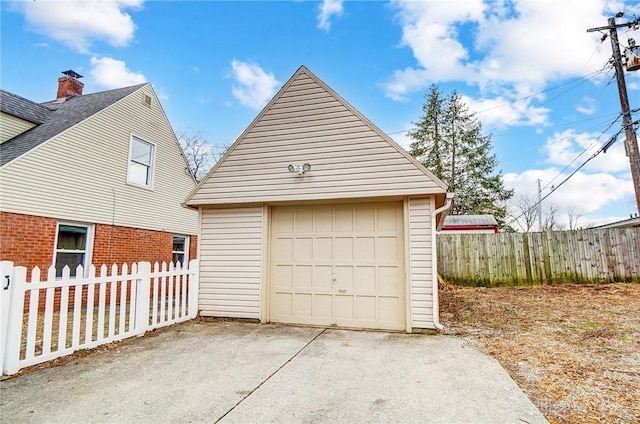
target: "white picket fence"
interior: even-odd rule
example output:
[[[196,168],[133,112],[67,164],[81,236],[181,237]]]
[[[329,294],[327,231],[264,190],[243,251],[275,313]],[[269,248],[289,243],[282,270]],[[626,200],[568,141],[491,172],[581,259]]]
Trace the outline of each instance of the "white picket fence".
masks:
[[[41,282],[41,271],[36,266],[31,273],[31,280],[27,281],[27,269],[7,261],[0,262],[0,275],[2,279],[0,290],[0,361],[3,373],[9,375],[17,373],[20,369],[67,355],[81,349],[88,349],[130,337],[143,335],[146,331],[191,319],[197,317],[198,293],[198,260],[191,260],[188,265],[154,263],[153,270],[149,262],[133,263],[130,268],[125,263],[119,270],[117,265],[100,267],[98,276],[93,265],[89,267],[86,278],[81,265],[76,269],[76,277],[71,277],[69,269],[65,267],[61,278],[56,278],[54,267],[49,269],[45,280]]]

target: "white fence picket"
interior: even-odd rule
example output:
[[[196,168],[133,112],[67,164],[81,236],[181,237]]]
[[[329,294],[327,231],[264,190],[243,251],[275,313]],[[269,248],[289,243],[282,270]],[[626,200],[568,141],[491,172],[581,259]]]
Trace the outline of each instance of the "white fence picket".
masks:
[[[118,282],[117,278],[118,272],[117,265],[113,263],[111,268],[110,291],[109,319],[108,339],[112,339],[115,335],[116,309],[117,301],[117,292]],[[107,276],[107,267],[104,263],[101,267],[101,275]]]
[[[88,267],[86,278],[82,267],[76,268],[76,275],[72,277],[68,266],[63,269],[61,278],[56,278],[54,267],[49,268],[45,282],[41,280],[41,271],[37,267],[32,270],[30,283],[26,281],[26,268],[13,266],[12,262],[2,261],[2,271],[11,277],[12,288],[2,295],[3,312],[0,316],[0,343],[4,352],[2,364],[3,374],[14,374],[22,368],[70,354],[79,349],[87,349],[136,335],[142,335],[145,331],[194,318],[197,314],[198,260],[193,260],[188,265],[154,264],[153,271],[149,263],[132,264],[130,268],[124,263],[119,274],[117,265],[112,264],[110,274],[106,265],[102,266],[98,277],[94,265]],[[21,330],[26,321],[26,334]],[[28,292],[28,305],[24,304]]]
[[[38,312],[39,304],[39,297],[40,289],[34,289],[29,291],[29,312],[26,337],[27,341],[26,346],[26,359],[31,359],[35,356],[35,352],[37,332],[37,323],[39,316]],[[40,269],[36,266],[32,271],[31,284],[37,285],[40,281]],[[32,313],[31,311],[36,311],[36,313]]]

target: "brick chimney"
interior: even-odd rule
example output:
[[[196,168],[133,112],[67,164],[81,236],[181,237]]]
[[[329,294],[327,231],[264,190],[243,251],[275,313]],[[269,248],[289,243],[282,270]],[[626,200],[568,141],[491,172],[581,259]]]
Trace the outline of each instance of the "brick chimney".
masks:
[[[71,70],[61,72],[66,76],[64,76],[59,78],[58,81],[57,100],[65,99],[71,97],[82,95],[84,84],[78,80],[83,77],[82,76]]]

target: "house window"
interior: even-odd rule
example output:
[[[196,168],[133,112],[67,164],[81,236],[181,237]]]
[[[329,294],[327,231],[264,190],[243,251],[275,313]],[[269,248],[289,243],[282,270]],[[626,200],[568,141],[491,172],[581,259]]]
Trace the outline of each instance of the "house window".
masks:
[[[128,182],[143,187],[152,188],[153,181],[155,152],[155,145],[131,135],[128,175]]]
[[[189,237],[177,235],[173,237],[173,241],[172,260],[175,265],[178,261],[183,265],[188,259],[188,247]]]
[[[56,269],[56,276],[61,278],[64,265],[69,267],[71,276],[76,276],[76,269],[78,265],[82,265],[85,270],[90,263],[90,250],[92,239],[92,227],[88,225],[71,224],[59,223],[56,236],[54,256],[54,265]]]

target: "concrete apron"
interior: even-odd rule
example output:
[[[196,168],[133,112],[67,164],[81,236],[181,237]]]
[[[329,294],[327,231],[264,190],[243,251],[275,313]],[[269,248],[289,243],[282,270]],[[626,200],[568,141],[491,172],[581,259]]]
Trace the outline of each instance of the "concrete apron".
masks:
[[[122,342],[118,348],[78,358],[62,366],[39,370],[0,383],[0,422],[13,423],[284,423],[298,422],[311,423],[545,423],[545,419],[497,362],[459,339],[449,337],[226,322],[203,322],[191,321],[147,336]]]

